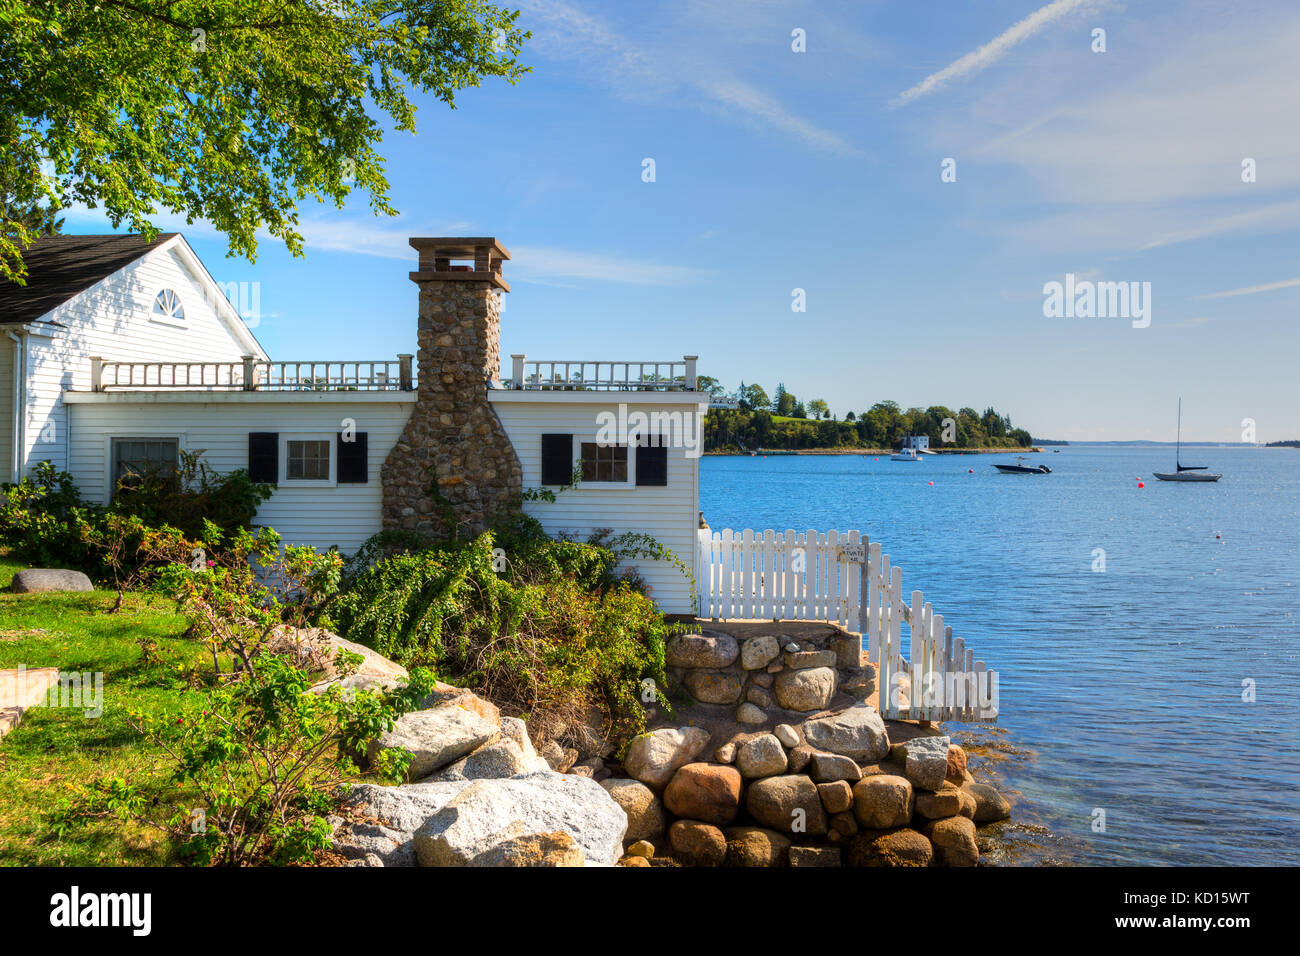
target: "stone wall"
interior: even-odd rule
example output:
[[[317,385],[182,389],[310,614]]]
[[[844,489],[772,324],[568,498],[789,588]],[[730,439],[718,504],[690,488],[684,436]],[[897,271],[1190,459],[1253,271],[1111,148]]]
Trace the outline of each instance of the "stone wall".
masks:
[[[964,750],[932,729],[882,719],[874,706],[875,669],[863,659],[860,636],[829,625],[804,622],[727,624],[671,638],[666,651],[675,713],[657,715],[650,732],[632,740],[622,764],[603,766],[599,780],[629,816],[626,865],[749,866],[970,866],[980,859],[976,827],[1005,818],[1010,809],[998,793],[975,782],[967,770]]]
[[[726,631],[704,629],[700,633],[676,635],[665,648],[668,670],[676,685],[669,692],[683,692],[700,705],[709,705],[709,712],[718,722],[729,718],[741,725],[758,726],[866,699],[875,691],[875,669],[863,660],[860,637],[832,625],[803,622],[783,625],[726,625]]]
[[[522,467],[507,434],[487,398],[487,381],[499,378],[501,293],[509,289],[500,276],[500,260],[509,256],[493,239],[413,239],[411,244],[420,250],[420,270],[410,275],[419,287],[418,350],[418,400],[404,431],[382,467],[384,530],[410,530],[437,537],[479,534],[509,509],[522,491]],[[473,255],[473,270],[451,267],[451,260]]]

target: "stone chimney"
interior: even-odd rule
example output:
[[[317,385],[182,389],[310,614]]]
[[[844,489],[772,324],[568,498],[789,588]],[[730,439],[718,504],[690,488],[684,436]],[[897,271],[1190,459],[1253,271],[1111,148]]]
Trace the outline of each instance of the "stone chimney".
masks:
[[[409,243],[419,252],[418,271],[409,274],[419,288],[417,401],[403,432],[383,466],[383,528],[413,530],[438,538],[477,535],[501,517],[522,492],[522,468],[516,453],[487,397],[488,382],[498,380],[500,367],[499,326],[502,293],[510,290],[501,275],[501,263],[511,256],[495,238],[412,238]]]

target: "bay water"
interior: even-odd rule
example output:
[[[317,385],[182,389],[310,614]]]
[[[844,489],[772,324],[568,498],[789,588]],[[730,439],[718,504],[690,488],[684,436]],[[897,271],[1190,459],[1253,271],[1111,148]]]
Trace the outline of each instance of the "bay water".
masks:
[[[1157,482],[1151,473],[1174,470],[1173,447],[1074,445],[1027,457],[1054,469],[1049,475],[1001,475],[991,463],[1015,461],[1013,455],[934,455],[914,463],[873,456],[705,457],[701,471],[701,508],[712,529],[860,530],[879,543],[901,571],[904,596],[917,588],[985,663],[1000,673],[1000,711],[997,728],[944,724],[974,754],[977,773],[1016,793],[1018,807],[1005,835],[1006,863],[1300,865],[1300,449],[1202,446],[1184,450],[1183,460],[1224,474],[1217,484]]]

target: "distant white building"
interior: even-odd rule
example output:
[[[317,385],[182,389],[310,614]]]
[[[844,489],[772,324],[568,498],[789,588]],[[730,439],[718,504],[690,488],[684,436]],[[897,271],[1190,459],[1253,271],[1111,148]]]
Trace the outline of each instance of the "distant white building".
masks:
[[[904,441],[903,448],[913,450],[919,453],[929,451],[929,439],[928,435],[921,435],[919,436],[907,436]]]
[[[247,467],[254,478],[277,486],[255,520],[280,532],[286,542],[353,551],[383,527],[446,534],[450,520],[461,533],[477,533],[529,488],[557,491],[556,501],[528,500],[522,505],[552,534],[582,539],[599,530],[649,533],[698,574],[699,458],[708,395],[697,390],[695,356],[664,362],[534,360],[512,355],[510,379],[501,379],[498,331],[506,249],[491,238],[412,239],[420,264],[410,277],[420,289],[418,352],[388,360],[272,361],[181,235],[164,233],[148,244],[140,236],[57,236],[39,240],[23,253],[31,274],[27,285],[0,284],[0,473],[15,481],[43,460],[71,473],[86,498],[105,503],[126,471],[175,463],[181,450],[198,451],[219,473]],[[638,562],[638,568],[665,612],[690,613],[695,599],[690,580],[666,562]]]

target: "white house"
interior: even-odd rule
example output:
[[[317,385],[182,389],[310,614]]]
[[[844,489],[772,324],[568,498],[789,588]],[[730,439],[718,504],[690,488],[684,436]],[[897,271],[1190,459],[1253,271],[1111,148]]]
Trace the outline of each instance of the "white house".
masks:
[[[256,521],[276,528],[287,542],[353,551],[383,527],[435,533],[480,531],[525,490],[550,488],[558,493],[553,503],[527,495],[524,507],[551,533],[583,538],[599,529],[648,533],[669,548],[696,574],[700,435],[709,397],[696,389],[695,356],[672,362],[540,361],[512,355],[510,377],[502,380],[498,348],[500,296],[509,290],[500,270],[509,253],[492,238],[413,239],[420,265],[409,277],[419,286],[418,353],[388,360],[272,361],[180,234],[163,234],[147,244],[140,236],[57,236],[40,240],[24,252],[30,275],[27,286],[0,285],[0,452],[10,481],[44,460],[71,473],[87,499],[105,502],[126,470],[176,461],[180,450],[198,451],[220,473],[243,467],[276,487]],[[664,611],[689,614],[696,598],[690,580],[666,562],[637,562]]]

